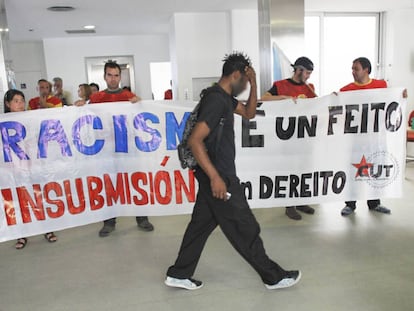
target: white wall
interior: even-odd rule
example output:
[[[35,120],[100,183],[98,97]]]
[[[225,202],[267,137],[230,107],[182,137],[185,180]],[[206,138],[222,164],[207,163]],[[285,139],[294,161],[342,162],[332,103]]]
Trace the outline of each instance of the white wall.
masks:
[[[198,98],[197,89],[193,91],[193,79],[204,80],[200,78],[205,78],[220,77],[223,63],[222,60],[226,54],[236,50],[246,53],[251,59],[255,68],[258,78],[259,74],[258,17],[258,10],[234,10],[230,12],[200,13],[180,13],[174,14],[171,24],[170,39],[170,47],[174,90],[178,95],[180,99],[194,99]],[[246,97],[248,95],[242,94],[240,98]]]
[[[15,74],[17,88],[21,90],[25,95],[27,103],[31,97],[38,96],[37,85],[37,81],[42,78],[47,78],[46,73],[44,56],[43,43],[39,41],[27,41],[21,42],[9,41],[8,47],[9,49],[7,57],[10,62],[11,60],[11,67]],[[26,89],[21,88],[22,83],[26,85]]]
[[[385,76],[388,81],[390,86],[399,86],[406,87],[408,91],[408,99],[407,116],[414,108],[414,40],[412,40],[412,29],[414,29],[414,9],[395,10],[387,12],[386,19],[385,61]]]
[[[169,54],[168,35],[135,35],[137,36],[95,37],[77,37],[69,39],[63,38],[46,39],[43,41],[45,57],[47,76],[50,79],[56,76],[62,77],[64,84],[64,88],[72,92],[73,98],[77,98],[77,89],[79,84],[87,82],[87,76],[85,62],[85,57],[102,56],[114,56],[131,55],[134,57],[135,71],[135,87],[136,93],[144,99],[152,99],[149,62],[165,62],[170,60]],[[101,90],[105,87],[101,85]]]
[[[172,23],[174,32],[173,36],[175,45],[175,54],[170,61],[173,63],[173,77],[178,95],[178,99],[193,99],[192,79],[196,78],[221,77],[222,60],[225,54],[229,52],[231,43],[230,39],[229,18],[229,14],[225,12],[219,12],[217,13],[178,13],[174,14]]]
[[[233,10],[231,13],[231,49],[237,51],[241,51],[247,54],[250,58],[254,69],[255,69],[257,80],[257,85],[258,93],[260,90],[260,67],[259,44],[259,29],[258,10]],[[240,98],[247,99],[248,93],[248,89],[246,92],[240,95]],[[258,94],[259,98],[260,94]]]

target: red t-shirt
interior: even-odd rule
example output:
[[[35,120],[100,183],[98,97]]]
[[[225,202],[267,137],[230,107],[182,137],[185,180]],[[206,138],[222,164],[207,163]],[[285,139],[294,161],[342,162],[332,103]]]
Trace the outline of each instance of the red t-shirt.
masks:
[[[119,89],[113,92],[109,91],[107,89],[102,91],[95,93],[90,96],[90,102],[88,103],[103,103],[110,102],[125,101],[129,101],[132,97],[136,96],[135,94],[125,89]]]
[[[383,88],[387,88],[387,84],[385,80],[381,80],[371,79],[368,83],[362,84],[358,84],[360,83],[353,82],[341,88],[340,91],[346,91],[359,90],[368,89]]]
[[[172,91],[173,90],[169,89],[165,91],[164,95],[164,99],[166,100],[170,100],[174,97],[171,96],[173,96]]]
[[[317,96],[314,91],[314,84],[298,83],[291,79],[285,79],[274,82],[272,88],[268,92],[274,96],[279,95],[291,96],[297,98],[313,98]]]
[[[63,105],[60,99],[54,96],[50,95],[49,95],[46,102],[47,106],[47,108],[53,108],[62,107]],[[40,109],[40,97],[36,97],[31,99],[30,100],[28,106],[28,110],[33,110]]]

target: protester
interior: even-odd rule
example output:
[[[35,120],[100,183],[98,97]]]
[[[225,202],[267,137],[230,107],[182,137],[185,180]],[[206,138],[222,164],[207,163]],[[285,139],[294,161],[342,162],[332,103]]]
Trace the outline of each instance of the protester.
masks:
[[[5,113],[12,112],[20,112],[25,111],[25,97],[22,91],[11,89],[6,92],[4,97],[4,101]],[[14,247],[19,250],[24,248],[28,242],[28,238],[24,237],[18,239]],[[53,232],[49,232],[44,235],[45,239],[49,242],[57,242],[57,237]]]
[[[236,174],[235,161],[234,112],[249,120],[255,116],[257,104],[257,89],[255,72],[248,58],[239,52],[225,56],[222,74],[218,84],[205,90],[202,95],[201,103],[197,122],[189,138],[188,143],[199,165],[194,173],[199,185],[196,201],[191,220],[187,227],[175,264],[168,269],[165,285],[192,290],[203,287],[203,283],[192,278],[206,241],[214,229],[219,226],[232,245],[240,254],[257,272],[268,289],[275,289],[293,286],[298,282],[301,276],[300,271],[286,271],[268,257],[266,253],[260,235],[260,227],[249,206],[239,179]],[[246,106],[233,97],[240,94],[250,82],[250,93]],[[220,140],[210,139],[210,135],[215,136],[218,129],[222,134]]]
[[[123,89],[119,87],[121,79],[121,68],[117,63],[113,62],[107,62],[104,67],[104,78],[107,84],[107,89],[96,93],[91,94],[90,99],[90,104],[110,102],[129,101],[132,103],[137,103],[140,99],[138,96],[127,89]],[[99,232],[99,237],[104,237],[108,236],[111,232],[115,230],[116,218],[112,218],[104,221],[104,225]],[[147,216],[140,216],[136,218],[137,224],[139,228],[145,231],[153,231],[154,229],[153,225],[149,221]]]
[[[171,88],[167,89],[164,93],[164,100],[171,100],[173,99],[173,95],[172,88]],[[170,80],[170,86],[172,87],[172,80]]]
[[[28,110],[33,110],[45,108],[57,108],[62,107],[62,103],[60,99],[56,97],[51,95],[51,83],[48,81],[44,79],[40,79],[39,81],[38,79],[38,84],[37,89],[39,93],[39,96],[34,98],[30,99],[28,106]]]
[[[299,57],[292,66],[294,70],[292,78],[276,81],[274,82],[272,87],[265,93],[261,99],[263,101],[282,100],[292,98],[294,99],[299,98],[313,98],[317,96],[313,84],[307,82],[313,72],[314,66],[312,61],[306,57]],[[296,210],[309,214],[314,214],[315,210],[311,207],[307,205],[303,205],[301,206],[292,206],[286,207],[285,212],[288,217],[294,220],[301,220],[302,216]]]
[[[372,69],[370,61],[364,57],[359,57],[353,61],[352,69],[352,73],[354,81],[341,88],[340,92],[369,89],[382,88],[387,88],[387,84],[385,80],[379,80],[370,78],[371,69]],[[369,210],[377,212],[386,214],[390,214],[391,210],[381,204],[380,199],[375,199],[371,200],[368,200],[367,203]],[[347,201],[345,207],[341,211],[341,216],[348,216],[354,213],[356,206],[356,201]],[[407,97],[407,92],[405,89],[403,92],[403,97]]]
[[[68,106],[72,105],[72,97],[70,92],[66,90],[63,89],[63,82],[62,78],[58,77],[53,78],[54,85],[53,83],[54,95],[55,97],[59,98],[64,106]]]
[[[98,84],[93,82],[88,85],[91,87],[91,93],[95,93],[99,91],[100,89]]]
[[[89,85],[85,83],[84,84],[80,84],[78,88],[78,93],[79,99],[76,101],[74,103],[75,106],[82,106],[89,103],[89,99],[92,92],[90,85]]]

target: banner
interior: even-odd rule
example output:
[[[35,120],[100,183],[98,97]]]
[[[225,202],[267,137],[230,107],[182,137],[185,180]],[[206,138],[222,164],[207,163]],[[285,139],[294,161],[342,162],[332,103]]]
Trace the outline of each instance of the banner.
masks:
[[[185,121],[196,103],[186,101],[143,101],[137,104],[125,103],[112,103],[38,110],[0,115],[0,124],[2,156],[0,162],[0,191],[1,195],[0,218],[0,241],[78,226],[120,216],[185,214],[192,211],[197,189],[197,183],[191,171],[181,169],[176,153],[176,147],[183,133]],[[236,155],[237,173],[241,180],[251,207],[257,208],[401,196],[405,164],[405,112],[406,100],[402,98],[402,88],[338,93],[319,98],[264,102],[258,109],[255,119],[245,120],[235,115]]]

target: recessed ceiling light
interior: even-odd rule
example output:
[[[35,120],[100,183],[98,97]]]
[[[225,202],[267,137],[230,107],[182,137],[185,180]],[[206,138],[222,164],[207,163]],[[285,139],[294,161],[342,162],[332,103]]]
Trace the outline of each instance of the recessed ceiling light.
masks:
[[[86,25],[82,28],[87,29],[95,29],[95,25]]]
[[[70,11],[75,10],[75,8],[71,6],[51,6],[46,9],[54,12],[66,12]]]

